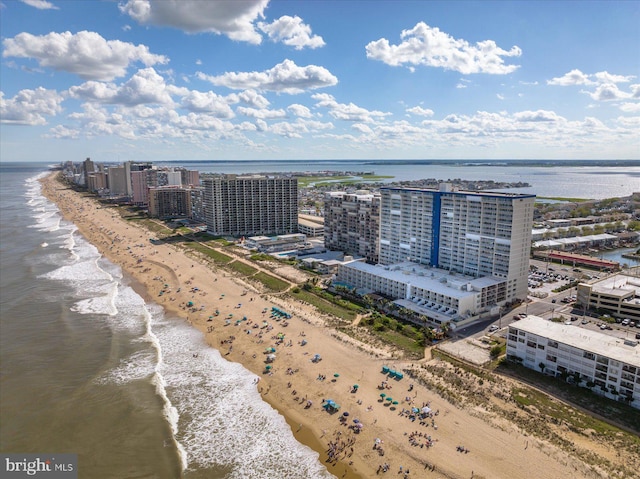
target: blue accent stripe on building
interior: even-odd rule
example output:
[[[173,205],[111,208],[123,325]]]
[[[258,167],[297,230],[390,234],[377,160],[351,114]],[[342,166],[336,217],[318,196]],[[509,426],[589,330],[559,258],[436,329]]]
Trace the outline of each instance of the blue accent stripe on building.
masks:
[[[440,227],[441,205],[441,194],[438,192],[433,192],[433,204],[431,240],[431,253],[430,262],[432,266],[437,267],[439,266],[439,243]]]

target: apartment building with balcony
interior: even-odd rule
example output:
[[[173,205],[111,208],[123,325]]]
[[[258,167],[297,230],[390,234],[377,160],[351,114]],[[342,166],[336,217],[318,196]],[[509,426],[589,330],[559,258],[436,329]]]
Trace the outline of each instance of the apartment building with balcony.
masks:
[[[298,200],[298,186],[296,178],[253,175],[249,176],[223,175],[202,179],[203,199],[207,229],[212,235],[246,236],[269,235],[283,235],[297,232],[298,222],[297,204]]]
[[[163,219],[174,218],[187,218],[191,216],[191,195],[190,188],[175,186],[149,187],[149,215],[155,217]]]
[[[330,192],[325,195],[324,216],[325,229],[324,234],[325,248],[332,250],[342,251],[348,254],[365,258],[368,263],[374,264],[378,263],[379,257],[380,205],[380,195],[371,193],[365,190],[359,190],[354,193],[338,192]]]
[[[527,296],[527,282],[535,195],[483,192],[454,191],[444,183],[440,189],[381,187],[379,257],[380,264],[390,266],[408,262],[431,267],[449,275],[450,280],[442,277],[439,281],[457,284],[460,277],[486,279],[483,284],[467,286],[480,295],[478,299],[471,302],[465,301],[465,309],[451,308],[457,302],[433,300],[427,289],[421,288],[397,299],[410,300],[419,306],[407,305],[432,318],[444,308],[455,323]],[[363,268],[354,264],[340,265],[337,280],[356,288],[377,282],[365,279],[362,272],[352,275],[348,268]],[[411,284],[426,283],[410,270],[404,269],[404,281]],[[371,269],[367,274],[376,275],[388,274],[378,269]],[[425,313],[424,303],[430,304]]]
[[[584,387],[588,387],[598,394],[627,403],[636,408],[640,408],[640,346],[637,341],[622,339],[599,332],[581,328],[576,325],[551,322],[535,316],[528,317],[509,326],[507,341],[507,358],[530,368],[552,376],[564,377]]]

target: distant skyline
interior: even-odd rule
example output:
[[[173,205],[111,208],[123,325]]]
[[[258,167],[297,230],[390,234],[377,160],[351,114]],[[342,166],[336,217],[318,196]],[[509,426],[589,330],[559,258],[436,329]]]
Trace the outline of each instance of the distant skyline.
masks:
[[[1,59],[0,64],[0,161],[81,161],[87,156],[98,162],[189,160],[376,159],[640,159],[640,1],[324,1],[239,0],[233,1],[168,0],[75,1],[41,0],[0,0]]]

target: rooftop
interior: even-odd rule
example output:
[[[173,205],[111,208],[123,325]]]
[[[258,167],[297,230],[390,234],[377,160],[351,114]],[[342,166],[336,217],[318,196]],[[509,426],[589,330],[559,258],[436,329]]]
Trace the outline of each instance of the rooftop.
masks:
[[[500,284],[502,281],[489,277],[473,278],[475,277],[454,273],[441,269],[410,262],[399,263],[391,265],[373,265],[361,262],[353,262],[346,266],[365,272],[403,283],[407,283],[415,287],[456,298],[461,298],[476,294],[481,289],[488,286]],[[466,290],[469,283],[474,291]]]
[[[576,325],[552,322],[539,317],[530,315],[526,318],[510,325],[510,327],[550,339],[579,349],[584,350],[635,366],[640,367],[640,345],[633,346],[625,344],[625,340],[600,332],[582,328]]]

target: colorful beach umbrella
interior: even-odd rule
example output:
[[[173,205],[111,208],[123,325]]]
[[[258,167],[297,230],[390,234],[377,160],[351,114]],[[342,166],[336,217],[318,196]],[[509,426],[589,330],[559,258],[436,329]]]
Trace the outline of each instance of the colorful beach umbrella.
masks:
[[[340,375],[337,373],[335,373],[334,376],[336,378],[338,378]]]
[[[381,398],[385,398],[386,396],[386,394],[385,393],[381,393],[380,396]]]
[[[359,385],[358,384],[354,384],[353,387],[354,389],[358,389],[359,387]]]
[[[386,401],[391,403],[393,400],[391,397],[388,397],[387,396]]]

